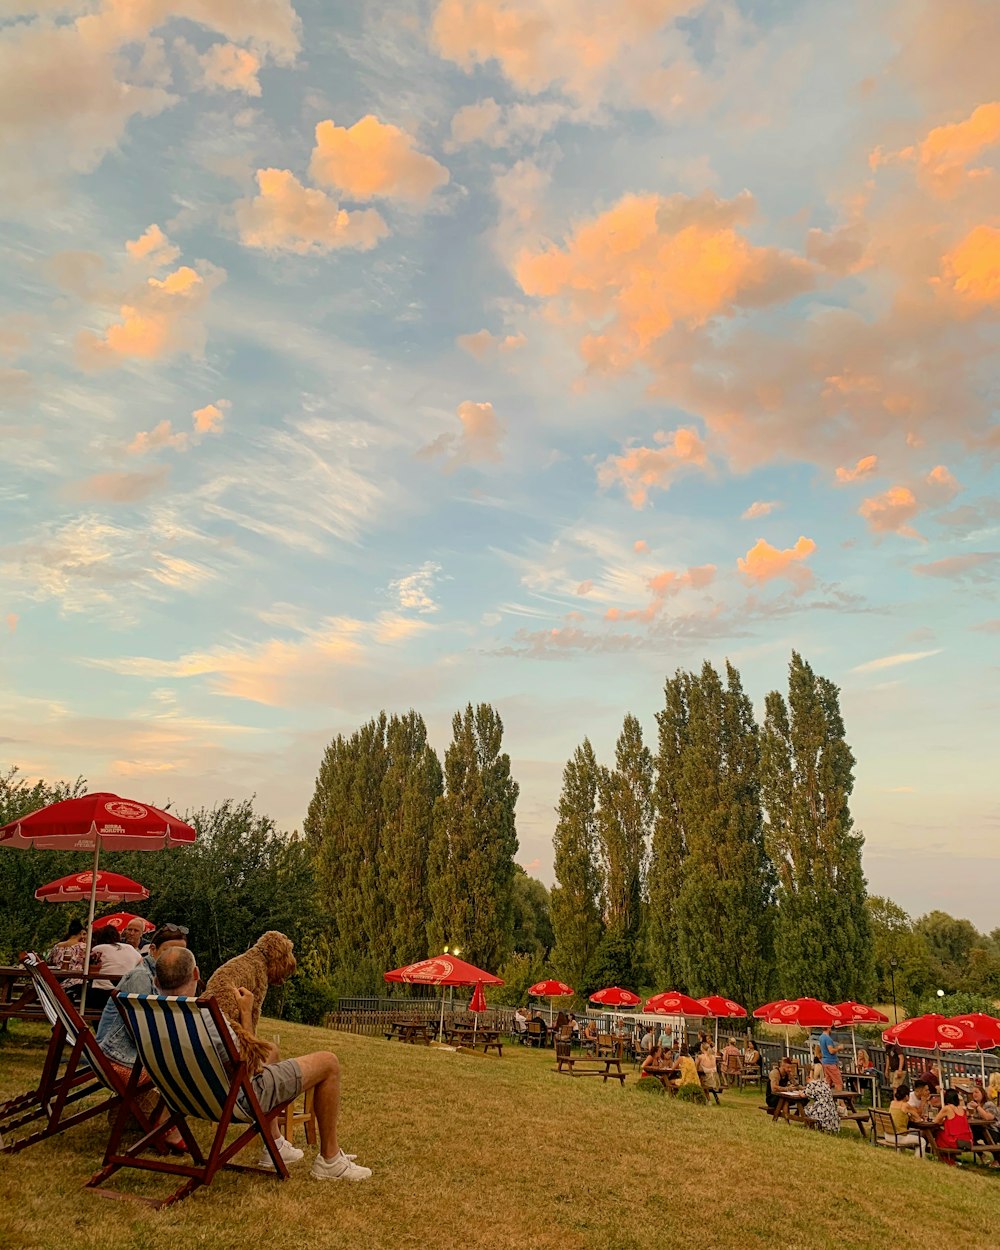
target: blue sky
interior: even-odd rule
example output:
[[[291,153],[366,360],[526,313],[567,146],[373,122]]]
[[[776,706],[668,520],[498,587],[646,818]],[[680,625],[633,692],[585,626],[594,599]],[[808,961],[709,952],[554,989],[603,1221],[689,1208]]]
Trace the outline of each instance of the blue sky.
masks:
[[[188,807],[252,793],[287,828],[301,824],[324,743],[379,711],[418,707],[443,753],[455,709],[482,699],[498,705],[519,784],[520,861],[547,880],[562,765],[585,733],[607,760],[626,710],[638,714],[652,742],[664,677],[678,668],[733,659],[757,705],[783,678],[793,646],[838,683],[859,771],[854,814],[866,835],[869,884],[917,914],[937,905],[994,928],[997,851],[997,316],[1000,311],[1000,113],[995,74],[1000,12],[991,0],[858,4],[621,0],[451,0],[358,6],[266,0],[0,0],[0,164],[3,274],[0,286],[0,652],[6,757],[32,775],[87,777],[92,786]]]

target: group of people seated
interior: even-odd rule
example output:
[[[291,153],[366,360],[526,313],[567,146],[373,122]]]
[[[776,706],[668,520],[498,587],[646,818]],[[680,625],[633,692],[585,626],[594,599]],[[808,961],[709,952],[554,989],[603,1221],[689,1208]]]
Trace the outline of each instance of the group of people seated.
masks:
[[[1000,1145],[1000,1112],[994,1091],[973,1084],[967,1091],[953,1086],[938,1095],[936,1074],[930,1072],[917,1077],[911,1087],[905,1080],[896,1086],[889,1109],[896,1132],[894,1145],[914,1149],[917,1157],[927,1157],[927,1141],[923,1134],[914,1131],[914,1125],[931,1126],[937,1146],[946,1150],[954,1150],[973,1143]],[[954,1164],[954,1156],[944,1155],[945,1163]],[[993,1158],[989,1166],[1000,1169],[1000,1162]]]
[[[640,1071],[640,1078],[651,1077],[658,1079],[666,1087],[678,1093],[687,1088],[707,1101],[710,1094],[718,1104],[721,1085],[718,1054],[710,1040],[703,1038],[693,1054],[687,1043],[682,1042],[678,1047],[653,1042],[643,1060]]]
[[[305,1155],[277,1130],[277,1111],[305,1091],[314,1089],[314,1108],[321,1149],[310,1170],[314,1179],[368,1180],[372,1172],[341,1150],[336,1133],[340,1099],[340,1065],[333,1052],[321,1051],[282,1060],[276,1046],[255,1036],[255,998],[249,989],[241,985],[235,987],[236,1014],[223,1019],[248,1068],[254,1093],[271,1129],[275,1144],[286,1165],[300,1161]],[[116,986],[96,980],[88,990],[88,1003],[94,990],[106,988],[102,1012],[96,1031],[96,1042],[115,1072],[128,1082],[138,1058],[135,1042],[110,995],[149,994],[196,997],[204,987],[194,953],[188,947],[189,930],[180,924],[162,924],[141,947],[146,924],[137,918],[120,934],[110,926],[94,929],[92,951],[100,954],[100,971],[121,974]],[[85,945],[85,931],[77,920],[64,940],[54,946],[46,961],[57,967],[69,967],[62,952],[68,946]],[[143,1072],[136,1098],[139,1108],[151,1117],[161,1099],[149,1076]],[[202,1008],[206,1030],[224,1066],[231,1064],[229,1053],[207,1009]],[[177,1130],[171,1130],[164,1138],[166,1146],[183,1154],[185,1146]],[[275,1168],[267,1150],[263,1148],[258,1167]],[[242,1093],[237,1101],[246,1114],[250,1113]],[[256,1052],[261,1058],[254,1064],[248,1057]],[[168,1115],[165,1108],[159,1114],[159,1123]]]
[[[87,1004],[92,1009],[104,1008],[116,986],[108,977],[118,977],[132,970],[139,964],[148,945],[146,938],[146,921],[134,916],[120,932],[112,925],[103,925],[99,920],[95,922],[92,933],[89,970],[105,974],[90,982],[87,991]],[[78,918],[69,923],[65,937],[53,945],[46,958],[48,965],[66,971],[83,973],[86,954],[87,928]],[[81,981],[70,978],[63,981],[63,988],[75,1002],[79,1002]]]

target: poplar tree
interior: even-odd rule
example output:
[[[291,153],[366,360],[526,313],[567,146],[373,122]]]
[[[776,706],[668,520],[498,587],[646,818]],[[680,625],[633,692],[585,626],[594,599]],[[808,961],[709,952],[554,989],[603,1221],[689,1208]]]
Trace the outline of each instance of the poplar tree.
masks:
[[[672,787],[682,817],[686,853],[682,861],[676,907],[677,948],[683,984],[694,997],[719,992],[751,1004],[764,1001],[768,987],[772,954],[772,871],[765,851],[760,800],[758,732],[751,702],[743,691],[738,671],[727,662],[725,687],[713,666],[706,661],[699,675],[689,675],[686,686],[687,714],[683,737],[675,760]]]
[[[654,981],[663,988],[677,988],[681,980],[681,971],[676,910],[676,901],[680,891],[686,842],[681,801],[678,789],[681,757],[687,738],[689,674],[678,671],[672,679],[667,679],[664,689],[665,707],[658,715],[658,750],[655,766],[655,812],[648,880],[648,950]]]
[[[428,889],[428,857],[434,824],[435,805],[443,790],[442,766],[435,752],[428,742],[426,726],[422,717],[412,709],[404,715],[391,717],[386,728],[386,767],[382,784],[383,829],[379,855],[379,878],[388,913],[388,926],[384,943],[379,944],[384,950],[384,968],[396,967],[419,960],[427,955],[427,927],[430,916]]]
[[[448,944],[461,950],[462,958],[491,971],[500,966],[512,950],[514,856],[518,847],[514,815],[519,788],[511,776],[510,757],[502,751],[503,722],[490,704],[479,704],[474,710],[471,704],[453,718],[453,741],[446,752],[444,764],[445,793],[436,802],[434,828],[429,854],[429,889],[431,908],[428,937],[432,955]]]
[[[585,970],[597,947],[602,933],[602,905],[600,879],[596,862],[596,807],[599,769],[591,743],[586,738],[567,763],[563,773],[563,785],[558,807],[558,820],[553,838],[555,883],[550,894],[550,909],[555,942],[552,961],[558,976],[578,990],[582,990]]]
[[[314,859],[320,902],[330,917],[335,962],[345,973],[344,985],[359,992],[373,989],[381,978],[389,911],[379,880],[379,855],[384,814],[382,789],[387,763],[385,740],[387,721],[384,711],[347,738],[340,734],[326,749],[303,828]]]
[[[605,913],[607,932],[634,944],[638,934],[652,812],[653,767],[651,754],[644,744],[641,725],[633,715],[627,713],[616,745],[614,769],[601,768],[598,775],[597,840]]]
[[[855,830],[848,802],[854,785],[854,757],[847,743],[836,684],[815,674],[798,653],[791,653],[788,703],[778,691],[767,695],[762,743],[761,775],[767,845],[777,873],[776,992],[788,996],[811,995],[831,1002],[852,997],[863,1000],[873,987],[873,956],[862,862],[863,836]]]

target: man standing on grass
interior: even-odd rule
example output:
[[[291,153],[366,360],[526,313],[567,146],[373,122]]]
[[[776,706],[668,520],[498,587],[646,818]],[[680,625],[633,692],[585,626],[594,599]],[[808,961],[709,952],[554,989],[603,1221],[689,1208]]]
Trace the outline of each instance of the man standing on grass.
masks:
[[[332,1052],[322,1051],[266,1064],[251,1080],[263,1114],[273,1119],[270,1114],[305,1090],[314,1089],[314,1109],[320,1137],[320,1152],[313,1164],[310,1175],[316,1179],[368,1180],[372,1174],[370,1169],[358,1165],[340,1149],[337,1138],[337,1123],[340,1099],[340,1070],[338,1058]],[[160,993],[178,996],[196,996],[199,974],[194,956],[188,949],[166,950],[156,962],[156,986]],[[235,990],[238,1002],[239,1021],[245,1032],[253,1037],[252,1016],[254,1001],[252,993],[243,986]],[[276,1133],[275,1142],[285,1162],[298,1162],[304,1153]],[[212,1038],[220,1057],[226,1063],[231,1062],[221,1039]],[[214,1023],[208,1010],[203,1010],[210,1032],[214,1032]],[[260,1165],[274,1167],[265,1148]],[[276,1048],[270,1047],[273,1057],[277,1058]]]
[[[843,1081],[837,1058],[839,1051],[839,1046],[834,1042],[831,1031],[832,1026],[828,1025],[823,1028],[819,1041],[819,1046],[821,1054],[821,1062],[826,1079],[831,1088],[839,1090],[843,1089]]]

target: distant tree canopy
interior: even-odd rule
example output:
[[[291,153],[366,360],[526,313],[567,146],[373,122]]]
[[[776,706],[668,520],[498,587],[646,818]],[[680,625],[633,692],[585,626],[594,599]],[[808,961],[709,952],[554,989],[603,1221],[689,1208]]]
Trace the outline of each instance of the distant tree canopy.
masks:
[[[186,923],[204,975],[274,927],[296,942],[300,974],[271,1001],[293,1018],[315,1022],[343,995],[385,995],[384,971],[443,951],[446,946],[506,980],[491,1002],[522,1002],[534,981],[554,976],[571,984],[582,997],[605,985],[725,994],[751,1006],[781,994],[890,1002],[911,1008],[937,1003],[940,989],[964,1011],[1000,998],[1000,929],[988,934],[939,910],[914,921],[890,899],[867,895],[861,860],[863,841],[850,812],[855,760],[847,741],[836,687],[793,652],[787,693],[768,694],[760,725],[734,666],[676,673],[666,681],[654,752],[646,745],[639,719],[628,713],[607,766],[585,737],[565,765],[553,836],[555,882],[551,891],[516,864],[518,788],[503,741],[504,723],[489,703],[457,711],[442,764],[419,713],[380,714],[350,734],[333,738],[323,755],[301,835],[283,833],[249,801],[226,801],[188,815],[200,834],[191,848],[101,855],[101,866],[134,877],[152,890],[149,903],[130,907],[153,921]],[[0,959],[12,959],[25,948],[47,949],[83,908],[36,904],[32,893],[43,882],[90,866],[80,853],[0,850]],[[84,781],[30,783],[12,768],[0,776],[0,824],[86,789]]]

